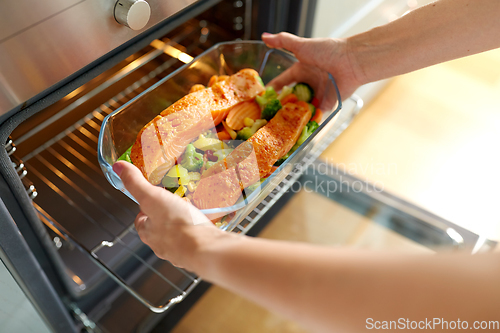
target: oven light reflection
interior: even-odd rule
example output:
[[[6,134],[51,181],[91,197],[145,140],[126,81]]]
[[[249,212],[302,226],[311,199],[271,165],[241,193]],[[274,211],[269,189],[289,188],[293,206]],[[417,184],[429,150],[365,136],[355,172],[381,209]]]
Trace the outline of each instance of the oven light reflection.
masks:
[[[67,95],[63,97],[63,100],[68,100],[72,98],[78,94],[83,90],[85,86],[80,86],[80,87],[74,90]]]
[[[166,54],[174,58],[176,58],[182,62],[187,63],[191,62],[193,59],[193,57],[172,46],[167,44],[160,40],[153,40],[150,45],[154,47],[159,50],[161,50]]]
[[[77,275],[73,275],[72,278],[73,281],[78,285],[81,290],[85,290],[86,289],[86,285],[85,284]]]
[[[177,58],[181,61],[185,63],[188,63],[192,61],[193,59],[193,57],[185,53],[181,52]]]

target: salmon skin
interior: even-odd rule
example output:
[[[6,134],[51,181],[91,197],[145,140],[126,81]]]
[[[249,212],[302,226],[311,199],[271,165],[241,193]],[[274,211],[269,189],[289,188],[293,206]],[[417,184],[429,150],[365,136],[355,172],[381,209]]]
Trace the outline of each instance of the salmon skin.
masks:
[[[159,184],[164,176],[180,157],[188,144],[204,131],[214,127],[214,119],[223,119],[232,107],[243,101],[251,100],[264,90],[257,72],[250,69],[244,69],[231,76],[227,80],[218,82],[209,88],[188,94],[170,106],[141,129],[131,150],[131,162],[138,167],[149,182],[155,185]]]
[[[200,209],[220,208],[234,205],[241,195],[242,190],[268,175],[276,161],[286,154],[291,149],[298,139],[303,129],[310,119],[312,114],[306,103],[287,103],[269,122],[245,142],[240,145],[223,160],[214,164],[211,168],[204,172],[193,195],[193,204]]]

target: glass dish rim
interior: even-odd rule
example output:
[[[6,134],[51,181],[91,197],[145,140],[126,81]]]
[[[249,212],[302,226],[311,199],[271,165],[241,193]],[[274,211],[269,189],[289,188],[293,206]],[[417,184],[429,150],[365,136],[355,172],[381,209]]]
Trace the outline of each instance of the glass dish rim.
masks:
[[[165,77],[105,117],[102,122],[98,138],[97,157],[100,166],[105,168],[107,172],[112,174],[121,179],[114,171],[109,163],[104,159],[102,151],[102,145],[104,133],[103,129],[108,123],[110,118],[125,109],[137,100],[178,74],[209,53],[225,45],[246,44],[259,44],[267,47],[263,41],[255,40],[235,41],[221,42],[214,45],[196,57],[188,63],[185,64]],[[305,149],[309,144],[325,126],[328,123],[337,115],[342,108],[342,101],[338,87],[335,80],[330,72],[328,74],[329,81],[333,84],[337,98],[337,106],[326,119],[322,121],[317,130],[313,132],[297,150],[291,155],[269,176],[260,184],[260,188],[266,187],[278,175],[282,172],[284,168],[289,166],[294,157]],[[252,193],[233,205],[227,207],[206,209],[199,210],[206,215],[223,214],[228,214],[239,210],[243,208],[256,197],[261,192],[255,189]],[[298,61],[292,53],[282,49],[269,48],[265,54],[259,69],[259,75],[261,75],[264,68],[269,57],[272,53],[277,53],[292,59]],[[136,199],[124,188],[118,188],[110,179],[109,175],[105,174],[106,178],[114,188],[122,192],[138,204]]]

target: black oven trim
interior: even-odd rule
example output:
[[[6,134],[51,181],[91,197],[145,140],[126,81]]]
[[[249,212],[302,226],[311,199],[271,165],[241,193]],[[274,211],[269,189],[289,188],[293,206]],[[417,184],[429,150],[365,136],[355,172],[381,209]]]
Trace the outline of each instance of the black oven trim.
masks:
[[[39,263],[29,248],[25,240],[21,235],[19,230],[14,222],[3,201],[0,200],[0,235],[0,258],[32,303],[54,332],[68,333],[73,332],[77,332],[73,321],[61,299],[48,279]]]

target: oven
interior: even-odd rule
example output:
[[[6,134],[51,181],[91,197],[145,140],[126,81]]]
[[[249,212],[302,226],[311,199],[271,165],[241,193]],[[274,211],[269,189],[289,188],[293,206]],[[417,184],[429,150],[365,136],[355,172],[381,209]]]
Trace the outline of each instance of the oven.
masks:
[[[2,263],[21,288],[50,331],[73,332],[84,330],[95,332],[148,332],[201,282],[194,275],[157,258],[140,241],[133,229],[133,220],[139,209],[135,203],[111,187],[104,177],[96,158],[97,139],[103,118],[218,42],[259,38],[261,32],[286,30],[297,33],[299,29],[310,30],[311,20],[301,16],[301,12],[314,11],[314,2],[305,1],[205,0],[146,1],[138,0],[88,0],[39,2],[25,0],[2,5],[0,16],[0,105],[1,139],[5,146],[1,153]],[[249,229],[250,218],[236,230]],[[1,326],[26,330],[28,326]]]
[[[262,32],[288,31],[304,36],[311,36],[317,2],[312,0],[171,0],[104,0],[44,1],[19,0],[2,5],[0,19],[0,139],[5,145],[0,151],[0,257],[2,261],[0,268],[0,294],[12,293],[12,299],[24,299],[24,303],[14,303],[12,308],[27,314],[16,326],[0,326],[0,333],[9,327],[20,327],[27,332],[149,332],[161,322],[173,325],[197,297],[186,303],[189,294],[199,294],[206,288],[193,273],[185,271],[157,258],[138,238],[132,223],[139,209],[135,203],[108,184],[97,162],[96,151],[100,126],[105,117],[218,42],[236,40],[259,39]],[[314,168],[316,158],[345,128],[364,104],[356,95],[345,106],[340,119],[317,147],[247,216],[241,220],[233,231],[243,233],[257,233],[255,225],[270,220],[271,212],[282,206],[282,197],[293,184],[306,178],[300,178],[306,168]],[[462,246],[463,239],[449,236],[450,242]],[[439,235],[446,234],[446,228],[441,227]],[[159,98],[158,104],[167,103]]]

